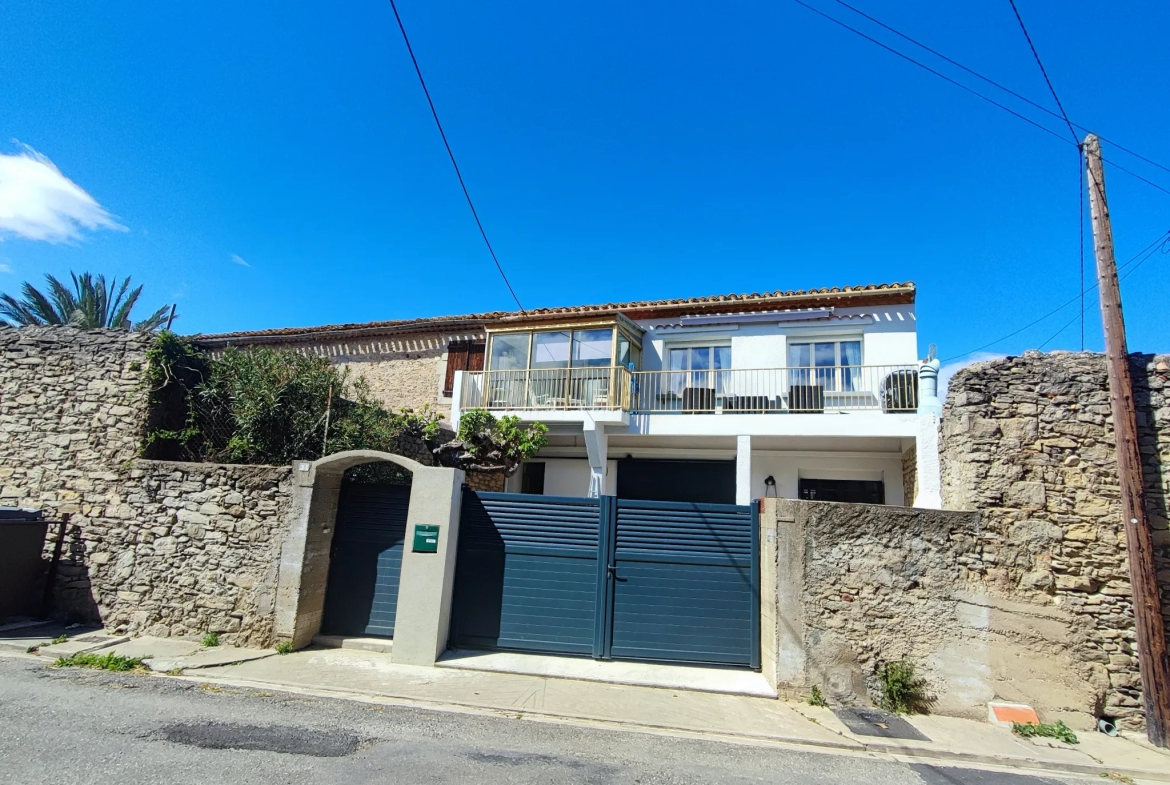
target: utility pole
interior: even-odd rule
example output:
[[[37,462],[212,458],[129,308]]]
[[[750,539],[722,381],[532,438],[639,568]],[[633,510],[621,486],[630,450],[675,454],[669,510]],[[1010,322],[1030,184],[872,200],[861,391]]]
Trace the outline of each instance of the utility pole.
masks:
[[[1099,140],[1095,134],[1085,136],[1083,148],[1086,157],[1092,224],[1105,338],[1110,394],[1131,585],[1138,654],[1148,737],[1151,743],[1164,748],[1170,745],[1170,658],[1168,654],[1151,533],[1146,516],[1144,482],[1128,353]]]

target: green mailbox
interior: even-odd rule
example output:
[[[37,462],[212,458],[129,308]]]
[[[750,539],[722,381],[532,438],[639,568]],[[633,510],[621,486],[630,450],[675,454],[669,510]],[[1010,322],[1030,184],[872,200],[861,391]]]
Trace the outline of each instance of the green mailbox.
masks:
[[[412,552],[429,553],[436,553],[438,544],[439,526],[433,525],[417,524],[414,529],[413,545]]]

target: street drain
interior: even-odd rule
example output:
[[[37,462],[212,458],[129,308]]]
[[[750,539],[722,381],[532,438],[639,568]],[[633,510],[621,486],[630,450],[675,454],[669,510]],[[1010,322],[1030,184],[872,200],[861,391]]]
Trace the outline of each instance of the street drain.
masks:
[[[184,744],[210,749],[254,750],[321,757],[340,757],[350,754],[358,747],[360,740],[357,736],[343,731],[324,731],[295,727],[268,726],[210,723],[183,723],[162,727],[159,732],[162,738],[173,743]]]

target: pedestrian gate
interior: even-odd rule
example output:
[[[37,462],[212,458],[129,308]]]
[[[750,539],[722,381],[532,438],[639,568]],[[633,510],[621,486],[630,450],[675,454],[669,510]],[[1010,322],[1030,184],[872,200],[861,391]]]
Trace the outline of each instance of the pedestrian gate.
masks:
[[[322,628],[324,634],[393,637],[401,565],[411,487],[407,485],[360,484],[346,482],[341,486],[332,545]]]
[[[721,664],[759,668],[759,603],[758,522],[755,506],[643,501],[607,497],[585,498],[464,491],[450,639],[453,646],[584,655],[602,658]]]

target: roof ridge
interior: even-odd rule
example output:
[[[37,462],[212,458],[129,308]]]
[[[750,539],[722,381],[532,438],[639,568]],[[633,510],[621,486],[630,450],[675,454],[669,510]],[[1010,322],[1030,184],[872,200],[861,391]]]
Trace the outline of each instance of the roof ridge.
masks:
[[[555,306],[519,311],[493,311],[469,314],[299,327],[194,335],[195,340],[211,342],[229,342],[236,339],[296,337],[338,332],[374,332],[387,329],[414,326],[422,327],[452,325],[462,322],[482,325],[494,321],[521,321],[560,315],[638,310],[653,310],[674,307],[699,306],[723,302],[749,302],[833,295],[864,294],[899,290],[915,292],[917,286],[911,281],[861,285],[825,287],[802,290],[780,290],[734,294],[723,294],[684,298],[673,298],[571,306]]]

